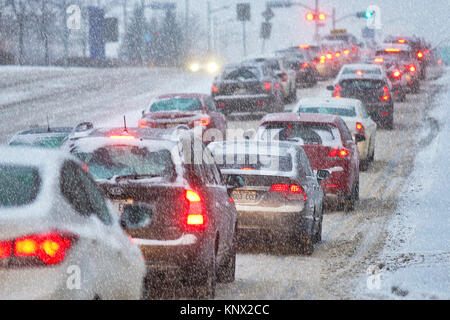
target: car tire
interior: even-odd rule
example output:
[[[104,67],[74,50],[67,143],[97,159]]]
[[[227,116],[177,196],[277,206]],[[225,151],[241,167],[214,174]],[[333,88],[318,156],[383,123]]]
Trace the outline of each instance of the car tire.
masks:
[[[322,210],[322,214],[320,218],[319,223],[318,230],[314,237],[314,243],[320,243],[322,240],[322,230],[323,214],[323,208]]]
[[[345,212],[350,212],[355,210],[355,206],[356,202],[359,198],[359,178],[358,181],[355,183],[354,184],[352,188],[352,193],[344,198],[343,204],[343,208]]]
[[[314,251],[314,236],[308,236],[304,235],[300,237],[300,241],[298,249],[299,249],[299,253],[305,255],[312,255],[312,254]]]
[[[193,294],[195,299],[202,300],[214,299],[216,290],[216,283],[217,279],[216,268],[216,258],[215,253],[213,247],[210,254],[209,261],[207,266],[207,270],[205,279],[205,283],[194,287],[193,290]]]
[[[224,283],[231,283],[235,281],[236,260],[237,242],[237,238],[236,233],[233,238],[233,241],[232,246],[229,251],[223,265],[218,268],[217,273],[217,282]]]
[[[365,160],[362,160],[360,161],[359,170],[364,172],[368,170],[369,164],[369,159]]]

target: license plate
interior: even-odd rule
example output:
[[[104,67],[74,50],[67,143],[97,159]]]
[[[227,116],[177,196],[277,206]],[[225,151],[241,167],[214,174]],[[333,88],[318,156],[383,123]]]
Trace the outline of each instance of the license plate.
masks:
[[[233,199],[234,200],[240,202],[256,202],[257,200],[257,195],[256,191],[247,191],[235,190],[232,195]]]
[[[246,93],[246,89],[244,88],[240,88],[236,90],[236,94],[245,94]]]

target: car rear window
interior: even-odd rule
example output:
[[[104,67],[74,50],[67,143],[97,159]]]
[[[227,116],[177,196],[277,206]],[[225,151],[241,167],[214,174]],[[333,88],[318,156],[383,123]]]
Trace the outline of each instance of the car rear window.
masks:
[[[336,115],[346,117],[356,117],[356,111],[354,107],[348,107],[344,108],[340,107],[320,106],[316,107],[302,106],[298,109],[300,113],[308,113],[327,114]]]
[[[20,207],[32,203],[38,195],[41,184],[40,177],[37,169],[32,167],[20,166],[0,165],[0,207]]]
[[[115,176],[129,176],[134,175],[138,178],[140,176],[147,178],[152,177],[172,177],[174,173],[174,166],[172,160],[170,150],[162,150],[153,152],[144,147],[142,148],[134,146],[118,145],[113,145],[96,149],[94,152],[90,153],[79,152],[75,149],[72,153],[88,166],[90,174],[97,180],[104,179],[109,179]]]
[[[384,50],[380,50],[375,53],[376,56],[387,58],[385,57],[396,57],[397,59],[406,60],[410,59],[411,57],[410,53],[407,51],[402,51],[396,52],[398,51],[387,52]]]
[[[258,129],[257,135],[260,140],[274,140],[299,142],[301,145],[316,144],[333,147],[341,145],[342,143],[341,137],[338,128],[330,124],[302,123],[289,124],[285,123],[278,124],[276,123],[263,126]]]
[[[11,146],[31,146],[43,148],[56,148],[60,147],[67,135],[61,136],[46,137],[40,136],[35,137],[31,136],[24,135],[22,136],[18,136],[12,140],[9,144]]]
[[[234,80],[245,79],[243,80],[258,79],[259,77],[259,72],[257,68],[255,67],[240,67],[238,68],[226,70],[225,71],[223,75],[223,79],[228,80]]]
[[[342,75],[349,74],[355,74],[361,72],[361,74],[365,74],[380,75],[382,74],[382,71],[380,69],[376,68],[364,69],[350,68],[346,67],[343,71]]]
[[[215,154],[214,157],[220,169],[256,170],[271,171],[291,172],[293,167],[292,158],[290,154],[282,155],[253,154],[234,154],[234,159],[233,157],[229,158],[229,155],[220,154]]]
[[[150,109],[149,107],[150,112],[171,111],[197,111],[202,109],[202,104],[200,99],[194,98],[172,98],[170,99],[166,99],[157,101],[151,104]]]
[[[360,79],[349,79],[347,80],[343,80],[340,82],[340,86],[341,86],[343,90],[377,90],[382,89],[385,84],[382,80]]]

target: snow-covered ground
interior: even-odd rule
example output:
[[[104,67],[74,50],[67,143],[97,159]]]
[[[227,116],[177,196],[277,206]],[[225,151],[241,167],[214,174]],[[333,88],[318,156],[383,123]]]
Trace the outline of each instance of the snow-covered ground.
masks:
[[[392,299],[450,299],[450,159],[449,155],[450,147],[450,75],[447,70],[446,75],[435,83],[442,86],[440,93],[433,101],[432,110],[428,115],[419,136],[419,150],[414,163],[414,169],[403,189],[396,213],[389,222],[387,243],[379,258],[367,276],[367,286],[361,286],[362,292],[362,297]]]

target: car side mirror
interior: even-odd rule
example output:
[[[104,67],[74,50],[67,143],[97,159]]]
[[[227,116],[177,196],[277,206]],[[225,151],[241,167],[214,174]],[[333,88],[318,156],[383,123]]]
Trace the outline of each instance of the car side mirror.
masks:
[[[330,91],[334,91],[335,87],[332,85],[330,85],[325,88]]]
[[[323,180],[328,179],[331,175],[331,173],[327,170],[318,170],[316,174],[317,179],[319,182]]]
[[[128,204],[124,206],[124,210],[120,220],[120,224],[123,229],[139,229],[147,227],[151,222],[152,209],[149,205],[143,204]]]
[[[362,142],[366,140],[365,136],[361,134],[355,134],[355,143]]]

